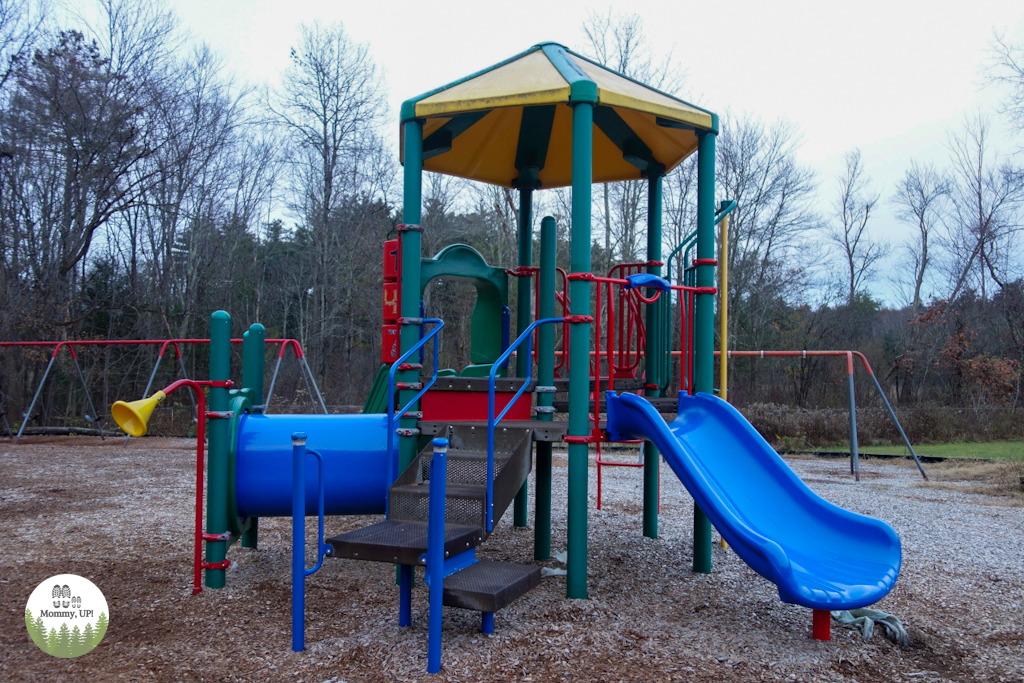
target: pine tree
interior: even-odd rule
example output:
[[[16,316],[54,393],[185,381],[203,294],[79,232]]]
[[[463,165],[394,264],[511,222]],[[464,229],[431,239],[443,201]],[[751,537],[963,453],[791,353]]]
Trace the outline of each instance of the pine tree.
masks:
[[[35,622],[35,627],[40,639],[39,644],[42,649],[46,652],[46,643],[47,633],[41,611],[37,616]]]
[[[61,627],[54,654],[59,657],[64,658],[71,657],[71,633],[65,621]]]
[[[58,634],[55,628],[51,628],[46,643],[46,647],[45,651],[49,654],[56,655],[58,648]]]
[[[106,614],[101,612],[97,620],[96,631],[94,639],[94,643],[97,645],[101,642],[105,635],[108,625],[108,619]]]
[[[76,657],[85,653],[86,652],[85,645],[80,628],[76,624],[71,632],[70,641],[70,657]]]
[[[85,645],[85,652],[89,651],[95,647],[96,641],[96,631],[93,630],[92,624],[87,622],[83,631],[83,641]]]
[[[40,644],[40,635],[36,625],[36,621],[32,615],[31,610],[26,609],[25,618],[27,630],[32,640],[38,645]]]

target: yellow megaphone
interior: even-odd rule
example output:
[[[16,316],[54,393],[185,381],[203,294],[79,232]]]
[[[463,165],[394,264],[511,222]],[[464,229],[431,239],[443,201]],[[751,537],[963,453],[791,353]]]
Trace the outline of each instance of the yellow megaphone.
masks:
[[[130,402],[118,401],[113,404],[111,410],[111,415],[120,428],[126,433],[134,437],[143,437],[147,432],[147,423],[156,405],[164,399],[166,395],[163,391],[158,391],[147,398]]]

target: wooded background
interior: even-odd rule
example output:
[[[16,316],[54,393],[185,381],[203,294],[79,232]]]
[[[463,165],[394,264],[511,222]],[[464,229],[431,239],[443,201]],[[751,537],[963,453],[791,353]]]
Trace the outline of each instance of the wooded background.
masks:
[[[258,320],[270,336],[299,338],[329,405],[361,404],[380,362],[382,244],[402,221],[396,115],[388,110],[384,79],[369,46],[352,41],[341,25],[304,25],[279,88],[258,87],[233,78],[218,55],[183,33],[164,3],[145,0],[98,0],[99,21],[74,25],[48,15],[46,4],[0,0],[0,337],[4,340],[207,337],[209,313],[223,308],[233,315],[235,337]],[[894,404],[903,409],[952,410],[963,422],[1012,424],[1020,400],[1024,351],[1024,285],[1019,238],[1024,214],[1024,178],[1019,147],[1000,149],[991,140],[996,124],[1024,131],[1024,48],[994,36],[982,76],[1010,93],[999,112],[974,114],[948,133],[948,159],[938,167],[913,161],[895,188],[874,185],[857,149],[848,151],[840,177],[820,178],[798,158],[801,134],[797,123],[724,112],[717,148],[718,198],[738,200],[730,224],[730,346],[734,349],[859,349],[869,357]],[[456,241],[474,246],[494,265],[516,266],[517,196],[508,190],[428,174],[424,185],[423,250],[425,257]],[[844,365],[824,359],[733,361],[730,398],[737,403],[827,408],[844,406]],[[590,14],[573,48],[629,76],[684,96],[687,84],[676,58],[652,51],[637,15]],[[619,261],[645,261],[646,186],[635,181],[595,187],[593,260],[596,273]],[[78,354],[101,413],[116,399],[140,395],[157,350],[108,348]],[[428,313],[446,320],[442,365],[459,367],[468,361],[468,323],[474,297],[470,284],[438,280],[425,294]],[[0,350],[0,402],[17,424],[45,367],[49,351]],[[690,159],[665,179],[665,254],[695,228],[695,166]],[[81,424],[85,404],[64,359],[41,404],[49,423]],[[570,194],[567,189],[538,192],[535,214],[556,216],[559,228],[559,265],[567,268]],[[873,227],[888,202],[914,235],[904,242],[886,239]],[[287,365],[282,387],[287,401],[302,399],[297,370]],[[899,300],[885,305],[873,297],[869,285],[883,278]],[[205,349],[186,356],[191,374],[205,374]]]

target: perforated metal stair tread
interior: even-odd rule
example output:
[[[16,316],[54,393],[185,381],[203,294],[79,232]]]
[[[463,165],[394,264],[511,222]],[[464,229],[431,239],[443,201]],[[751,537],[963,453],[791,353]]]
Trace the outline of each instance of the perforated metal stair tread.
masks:
[[[427,523],[419,522],[388,520],[327,539],[334,549],[332,557],[413,565],[420,565],[420,556],[427,551]],[[483,540],[485,532],[478,526],[449,524],[445,526],[445,551],[453,555],[479,545]]]
[[[486,451],[451,449],[448,452],[449,461],[452,459],[475,460],[482,460],[486,461],[487,457]],[[508,459],[511,455],[511,451],[504,451],[496,450],[495,455],[495,461]]]
[[[496,612],[509,604],[539,584],[541,576],[540,567],[486,560],[482,560],[446,578],[444,582],[443,605],[486,612]]]
[[[487,493],[484,485],[454,483],[448,482],[445,488],[446,498],[453,499],[483,499]],[[430,481],[417,484],[397,485],[392,487],[391,491],[392,495],[401,494],[419,496],[429,496],[430,488]]]

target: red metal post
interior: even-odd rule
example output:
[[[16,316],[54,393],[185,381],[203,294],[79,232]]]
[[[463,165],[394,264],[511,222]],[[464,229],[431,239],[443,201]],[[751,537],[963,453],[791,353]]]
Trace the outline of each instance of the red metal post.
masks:
[[[813,609],[813,616],[812,635],[814,639],[821,641],[830,641],[830,626],[831,616],[828,610]]]

